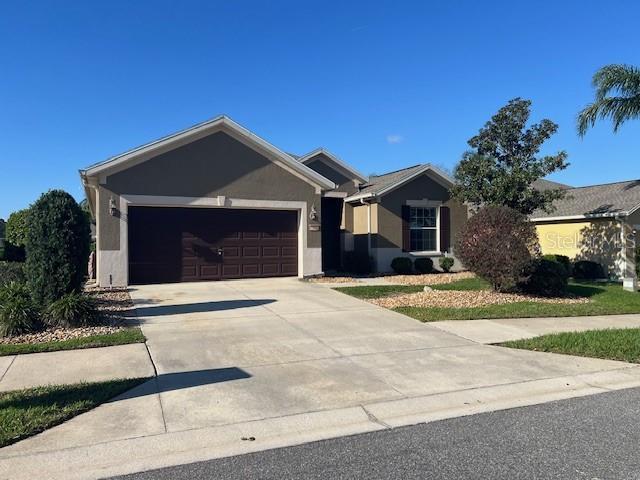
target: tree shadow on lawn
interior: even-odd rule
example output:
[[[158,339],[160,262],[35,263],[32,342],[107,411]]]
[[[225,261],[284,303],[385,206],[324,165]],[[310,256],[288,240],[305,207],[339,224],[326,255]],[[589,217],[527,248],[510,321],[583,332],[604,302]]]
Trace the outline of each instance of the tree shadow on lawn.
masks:
[[[577,296],[590,298],[595,296],[606,292],[606,289],[598,286],[592,285],[594,284],[578,283],[573,282],[569,284],[569,292],[572,294]]]

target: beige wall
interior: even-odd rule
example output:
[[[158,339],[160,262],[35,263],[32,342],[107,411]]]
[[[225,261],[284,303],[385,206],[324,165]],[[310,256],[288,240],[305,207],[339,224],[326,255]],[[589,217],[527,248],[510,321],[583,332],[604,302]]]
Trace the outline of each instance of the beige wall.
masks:
[[[592,220],[581,220],[546,222],[538,222],[536,226],[542,253],[565,255],[574,260],[588,260],[598,262],[604,266],[609,275],[618,277],[629,274],[627,271],[632,262],[633,248],[629,247],[626,253],[622,247],[621,223],[617,220],[607,219],[594,219]],[[626,219],[624,226],[626,235],[630,235],[632,228],[630,224],[634,219]]]
[[[357,235],[361,234],[365,234],[369,233],[368,225],[369,205],[359,205],[352,208],[353,215],[353,233]]]

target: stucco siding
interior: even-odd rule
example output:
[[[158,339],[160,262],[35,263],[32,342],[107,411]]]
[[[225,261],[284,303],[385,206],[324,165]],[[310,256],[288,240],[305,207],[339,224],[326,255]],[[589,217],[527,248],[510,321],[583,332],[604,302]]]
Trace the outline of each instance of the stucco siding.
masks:
[[[451,199],[447,188],[425,174],[381,197],[378,207],[377,224],[377,232],[373,244],[375,248],[402,248],[402,206],[406,204],[407,200],[427,200],[447,202]]]
[[[368,230],[368,205],[360,205],[353,208],[353,233],[357,235],[365,234],[369,233]]]
[[[332,160],[322,153],[320,153],[311,160],[306,163],[307,166],[326,178],[338,185],[335,191],[344,192],[350,195],[359,190],[355,182],[354,184],[354,179],[349,176],[348,173],[335,164]]]
[[[614,276],[621,276],[624,261],[622,251],[620,223],[616,220],[604,219],[595,219],[586,221],[561,221],[538,223],[536,225],[542,254],[556,254],[565,255],[574,260],[588,260],[597,262],[603,265],[608,274]]]
[[[320,196],[314,187],[301,178],[289,172],[269,159],[223,132],[218,132],[157,156],[107,177],[105,184],[100,187],[100,212],[108,212],[108,203],[111,196],[125,195],[136,195],[213,198],[219,196],[252,200],[305,201],[310,209],[313,204],[320,218],[321,214]],[[101,249],[118,249],[120,221],[113,217],[101,215],[99,234],[103,236]],[[307,247],[317,248],[321,246],[321,232],[310,230],[307,234]]]

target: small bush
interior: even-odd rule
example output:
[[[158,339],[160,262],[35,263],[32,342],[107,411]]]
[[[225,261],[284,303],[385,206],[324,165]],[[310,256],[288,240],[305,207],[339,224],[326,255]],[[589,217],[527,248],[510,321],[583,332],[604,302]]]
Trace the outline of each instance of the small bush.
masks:
[[[427,274],[433,272],[433,262],[431,258],[426,258],[420,257],[422,258],[417,258],[414,262],[414,267],[416,271],[422,274]]]
[[[540,258],[532,261],[526,271],[526,279],[519,283],[519,288],[524,292],[537,295],[551,297],[563,296],[567,294],[568,288],[568,272],[564,265],[557,261]]]
[[[0,287],[12,282],[21,283],[25,283],[24,264],[20,262],[10,262],[0,261]]]
[[[408,274],[412,273],[413,269],[413,263],[411,259],[406,257],[395,257],[391,263],[391,267],[394,272],[398,274]]]
[[[577,279],[581,279],[590,280],[606,278],[606,275],[602,266],[602,265],[596,262],[585,260],[576,261],[573,265],[573,277]]]
[[[50,304],[47,308],[44,315],[44,320],[47,325],[58,327],[75,327],[86,326],[95,324],[98,318],[98,314],[94,300],[87,295],[73,292],[64,295],[59,299]]]
[[[553,261],[559,263],[564,266],[567,272],[568,276],[572,276],[572,261],[568,256],[555,254],[546,254],[542,258],[549,261]]]
[[[369,275],[373,270],[373,259],[365,252],[354,251],[344,252],[343,263],[343,270],[349,273],[363,275]]]
[[[44,194],[30,207],[28,215],[28,228],[26,232],[26,248],[27,252],[26,267],[27,282],[33,298],[38,305],[45,307],[65,294],[79,291],[87,271],[90,243],[90,231],[89,222],[86,215],[74,199],[66,192],[59,190],[53,190]]]
[[[481,278],[489,282],[496,291],[507,291],[515,286],[519,282],[524,271],[530,263],[533,256],[539,254],[539,245],[535,225],[520,213],[510,208],[502,206],[489,206],[481,209],[473,216],[467,222],[456,237],[455,248],[456,254],[464,266]]]
[[[450,257],[441,257],[439,261],[439,264],[443,272],[447,273],[450,272],[450,271],[454,264],[454,259]]]
[[[39,325],[39,319],[38,312],[31,298],[29,291],[25,285],[16,282],[12,282],[0,287],[0,336],[4,337],[9,336],[17,335],[35,330]]]

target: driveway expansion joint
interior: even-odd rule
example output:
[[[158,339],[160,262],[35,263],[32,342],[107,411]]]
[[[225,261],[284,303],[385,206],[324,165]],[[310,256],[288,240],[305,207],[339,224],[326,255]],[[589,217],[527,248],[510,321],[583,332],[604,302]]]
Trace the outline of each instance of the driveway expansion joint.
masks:
[[[17,357],[17,355],[14,355],[9,364],[3,373],[1,377],[0,375],[0,383],[3,380],[9,371],[11,367],[15,361]]]

